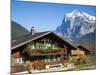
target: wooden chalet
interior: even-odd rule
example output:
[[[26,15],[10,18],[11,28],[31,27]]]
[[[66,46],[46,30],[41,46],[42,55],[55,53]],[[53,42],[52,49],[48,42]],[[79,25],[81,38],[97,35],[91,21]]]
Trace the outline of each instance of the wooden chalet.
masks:
[[[62,63],[63,65],[66,61],[67,62],[69,56],[70,56],[72,48],[73,49],[75,49],[75,47],[70,44],[65,40],[61,37],[59,36],[55,33],[50,31],[42,32],[34,32],[34,30],[32,29],[30,34],[25,35],[12,40],[11,43],[11,71],[14,72],[18,72],[22,70],[27,70],[26,66],[31,67],[31,69],[45,69],[46,67],[46,65],[54,64],[52,65]]]
[[[71,50],[71,56],[78,56],[82,55],[82,56],[86,55],[90,55],[91,53],[91,51],[84,47],[80,45],[79,45],[75,48],[77,49]]]
[[[77,46],[78,49],[84,51],[85,53],[85,55],[90,55],[91,53],[91,51],[81,45]]]

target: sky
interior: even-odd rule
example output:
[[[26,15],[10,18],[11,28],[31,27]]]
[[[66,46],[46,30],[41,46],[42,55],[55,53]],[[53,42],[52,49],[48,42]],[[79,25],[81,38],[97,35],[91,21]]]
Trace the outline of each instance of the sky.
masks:
[[[67,13],[71,12],[77,9],[77,10],[81,12],[85,12],[93,16],[96,16],[96,7],[94,6],[87,5],[83,5],[67,4],[62,4],[52,3],[36,2],[28,2],[20,1],[12,0],[11,16],[11,20],[16,22],[20,24],[26,28],[26,29],[30,30],[32,28],[30,27],[35,27],[35,30],[40,32],[45,31],[49,31],[49,30],[53,31],[59,26],[60,26],[64,17],[64,14]]]

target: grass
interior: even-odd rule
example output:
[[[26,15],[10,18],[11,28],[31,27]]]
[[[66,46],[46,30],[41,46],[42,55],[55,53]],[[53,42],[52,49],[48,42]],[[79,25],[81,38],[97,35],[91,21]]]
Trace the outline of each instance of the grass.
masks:
[[[96,65],[96,60],[95,56],[87,56],[86,59],[86,63],[80,63],[76,65],[77,70],[78,69],[81,69],[92,66]]]
[[[76,69],[81,69],[85,67],[89,67],[91,65],[87,64],[82,64],[84,63],[76,65]]]

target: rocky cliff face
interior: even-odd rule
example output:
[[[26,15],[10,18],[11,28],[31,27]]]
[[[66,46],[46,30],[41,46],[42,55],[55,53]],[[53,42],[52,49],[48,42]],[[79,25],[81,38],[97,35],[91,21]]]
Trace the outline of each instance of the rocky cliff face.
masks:
[[[64,17],[61,25],[57,27],[56,31],[55,32],[59,35],[63,37],[71,42],[78,42],[78,44],[83,44],[84,42],[85,46],[88,42],[88,45],[93,46],[89,44],[91,44],[91,40],[94,45],[96,38],[95,39],[96,36],[96,20],[95,16],[92,16],[84,12],[81,12],[77,10],[75,10],[69,13],[66,13]]]
[[[94,33],[96,29],[95,27],[96,25],[96,21],[95,16],[92,16],[84,12],[79,12],[78,10],[74,10],[74,11],[70,13],[66,13],[63,20],[61,25],[58,27],[57,26],[56,32],[60,34],[61,35],[66,38],[66,37],[72,40],[74,40],[80,38],[85,35],[90,33]]]

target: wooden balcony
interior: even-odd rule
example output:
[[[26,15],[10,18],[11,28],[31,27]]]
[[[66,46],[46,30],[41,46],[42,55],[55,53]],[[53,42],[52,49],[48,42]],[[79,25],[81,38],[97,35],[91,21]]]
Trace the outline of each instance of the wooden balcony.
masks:
[[[27,50],[28,54],[32,56],[39,56],[52,55],[58,55],[62,53],[65,54],[66,54],[68,53],[63,50],[65,49],[33,49],[31,50]]]

